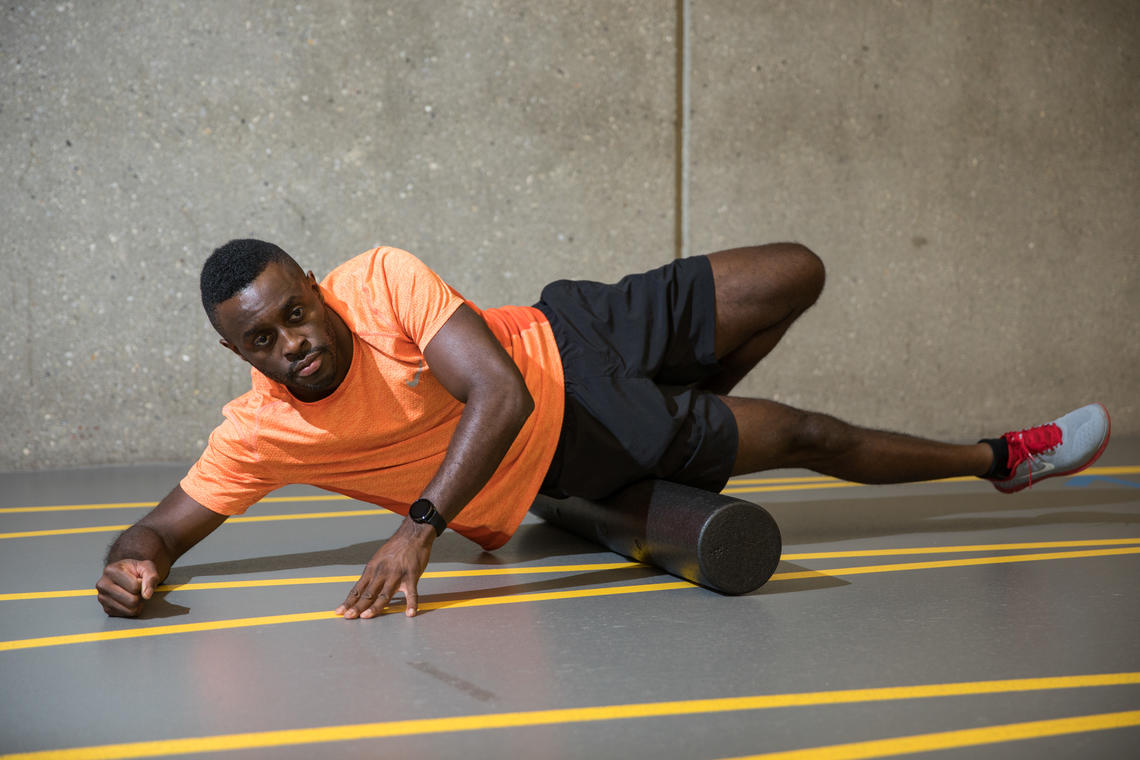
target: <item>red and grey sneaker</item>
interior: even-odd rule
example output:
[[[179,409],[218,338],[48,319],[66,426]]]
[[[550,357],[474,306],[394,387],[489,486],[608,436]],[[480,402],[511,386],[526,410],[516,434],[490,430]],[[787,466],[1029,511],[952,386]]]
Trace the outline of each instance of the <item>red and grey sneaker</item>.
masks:
[[[1074,474],[1092,465],[1105,450],[1110,436],[1110,417],[1102,404],[1091,404],[1073,411],[1049,423],[1019,431],[1006,433],[1002,436],[1008,447],[1007,474],[989,478],[996,489],[1005,493],[1013,493],[1029,487],[1034,483],[1048,478]]]

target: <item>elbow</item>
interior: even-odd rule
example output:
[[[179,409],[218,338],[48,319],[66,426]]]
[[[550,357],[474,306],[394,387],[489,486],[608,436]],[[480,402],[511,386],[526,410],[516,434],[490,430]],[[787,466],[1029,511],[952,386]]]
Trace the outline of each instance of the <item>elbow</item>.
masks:
[[[513,413],[512,417],[516,424],[517,430],[520,430],[532,414],[535,408],[535,403],[533,397],[524,382],[519,378],[515,393],[512,394],[512,409]]]
[[[513,434],[518,435],[535,408],[535,402],[521,374],[515,372],[503,380],[496,395],[498,400],[498,413],[506,426],[510,428]]]
[[[521,375],[517,373],[504,373],[482,384],[466,397],[464,403],[486,422],[504,432],[508,432],[513,436],[519,433],[534,410],[535,402]]]

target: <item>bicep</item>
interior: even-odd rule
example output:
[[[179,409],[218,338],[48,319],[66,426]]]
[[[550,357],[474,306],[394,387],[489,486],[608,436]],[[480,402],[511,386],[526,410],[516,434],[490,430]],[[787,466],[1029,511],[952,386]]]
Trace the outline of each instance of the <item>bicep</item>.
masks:
[[[180,486],[176,486],[139,524],[155,531],[162,539],[168,550],[177,558],[186,552],[223,523],[228,516],[210,510],[188,495]]]
[[[466,305],[461,305],[442,326],[423,350],[424,357],[433,374],[453,397],[466,403],[472,391],[481,388],[506,390],[512,388],[525,390],[526,386],[516,365],[478,314]]]
[[[386,249],[379,259],[379,266],[372,287],[381,309],[410,340],[421,347],[433,340],[435,335],[463,303],[463,298],[429,267],[410,253],[397,249]]]

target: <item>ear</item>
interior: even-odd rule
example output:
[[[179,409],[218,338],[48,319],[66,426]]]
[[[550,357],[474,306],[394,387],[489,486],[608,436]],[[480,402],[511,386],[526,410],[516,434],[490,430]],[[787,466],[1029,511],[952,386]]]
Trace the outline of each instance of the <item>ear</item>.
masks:
[[[219,343],[223,346],[228,349],[244,361],[245,359],[234,345],[224,338],[219,339]]]
[[[318,282],[312,270],[308,270],[306,277],[309,285],[323,302],[323,299]]]

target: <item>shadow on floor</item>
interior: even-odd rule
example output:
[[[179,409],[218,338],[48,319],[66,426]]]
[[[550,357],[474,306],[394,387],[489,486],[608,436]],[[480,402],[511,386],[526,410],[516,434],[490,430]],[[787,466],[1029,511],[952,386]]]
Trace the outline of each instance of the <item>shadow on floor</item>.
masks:
[[[794,573],[813,572],[813,569],[785,561],[781,561],[771,579],[764,586],[744,596],[767,595],[795,592],[814,591],[851,585],[851,582],[834,576],[819,575],[803,578],[783,579],[783,575]]]
[[[190,607],[172,603],[166,600],[167,592],[156,592],[151,600],[147,601],[142,613],[136,618],[140,620],[163,619],[187,615],[192,611]]]
[[[1107,490],[1082,490],[1050,491],[1016,495],[963,493],[951,494],[910,494],[872,499],[786,502],[764,505],[780,526],[785,546],[840,541],[851,539],[912,534],[977,531],[1052,525],[1103,524],[1140,525],[1140,514],[1101,510],[1098,506],[1138,503],[1137,491]]]
[[[455,592],[419,595],[421,607],[441,606],[479,598],[525,595],[591,587],[626,584],[670,577],[663,571],[647,566],[596,571],[578,572],[522,583],[514,583]],[[157,592],[138,619],[159,619],[189,614],[190,608],[168,602],[165,598],[169,592]],[[403,612],[402,595],[398,594],[390,611]],[[435,610],[423,609],[420,614],[429,614]]]
[[[545,523],[522,525],[507,546],[493,553],[485,551],[457,534],[447,533],[434,544],[431,557],[432,564],[457,563],[479,567],[497,567],[597,552],[600,547]],[[362,569],[383,543],[382,538],[339,548],[256,557],[192,565],[175,565],[166,581],[167,584],[187,583],[196,578],[316,568],[349,567],[348,573]],[[610,557],[617,556],[605,550]]]
[[[766,506],[780,525],[785,547],[798,545],[885,536],[975,531],[1063,524],[1140,524],[1140,515],[1101,510],[1088,506],[1093,492],[1065,490],[1013,496],[998,494],[908,494],[886,498],[785,502]],[[597,561],[620,561],[617,554],[545,523],[533,523],[522,526],[507,546],[491,554],[455,534],[444,535],[433,548],[432,562],[488,567],[520,564],[567,556],[599,554]],[[174,567],[167,584],[187,583],[197,578],[343,566],[347,576],[362,569],[383,542],[377,539],[334,549],[265,556]],[[554,578],[469,591],[421,597],[424,602],[447,602],[487,596],[527,594],[664,576],[664,572],[645,567],[632,569],[574,573]],[[781,581],[778,575],[807,569],[785,562],[777,568],[777,578],[753,594],[772,594],[828,588],[848,584],[834,577],[822,576]],[[1096,506],[1133,503],[1138,499],[1134,490],[1096,490]],[[186,613],[186,609],[157,600],[159,604],[148,607],[146,617],[169,617]]]

